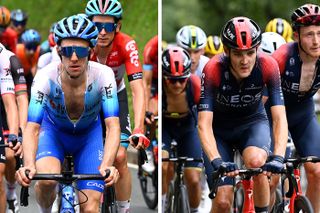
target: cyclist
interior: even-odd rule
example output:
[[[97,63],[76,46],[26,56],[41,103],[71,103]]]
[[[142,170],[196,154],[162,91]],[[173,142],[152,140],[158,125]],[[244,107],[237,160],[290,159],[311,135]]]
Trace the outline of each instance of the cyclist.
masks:
[[[107,168],[112,172],[106,180],[108,186],[118,179],[118,172],[112,165],[119,145],[120,131],[118,115],[118,105],[114,75],[111,69],[103,65],[88,60],[90,50],[96,43],[98,31],[90,20],[80,16],[76,15],[61,19],[55,28],[54,32],[59,54],[61,58],[61,62],[52,63],[36,74],[32,88],[32,94],[28,114],[28,122],[23,136],[24,156],[24,166],[17,171],[16,175],[18,182],[24,186],[29,186],[31,180],[26,177],[25,171],[30,170],[30,179],[36,173],[60,173],[65,153],[73,154],[74,159],[74,173],[85,173],[89,174],[100,173],[104,175]],[[78,181],[78,188],[82,190],[87,194],[87,198],[79,192],[79,202],[88,201],[80,205],[81,212],[98,212],[101,193],[103,189],[103,181]],[[42,212],[51,212],[51,207],[56,195],[56,182],[50,181],[38,181],[35,187],[36,197]],[[105,149],[103,149],[101,129],[101,124],[98,118],[101,107],[103,111],[103,119],[107,126]]]
[[[28,20],[28,15],[24,11],[20,9],[16,9],[11,11],[11,23],[9,28],[16,32],[17,34],[18,39],[18,43],[21,43],[21,37],[23,33],[26,29],[26,25]]]
[[[8,27],[10,23],[10,12],[6,7],[2,6],[0,6],[0,41],[7,49],[12,51],[15,52],[15,50],[17,42],[17,33]]]
[[[165,50],[162,55],[163,92],[162,93],[162,119],[162,139],[163,143],[162,150],[162,157],[169,157],[170,149],[172,140],[177,141],[177,148],[178,156],[185,156],[200,159],[201,157],[201,146],[196,128],[197,122],[197,115],[196,106],[199,100],[200,92],[200,80],[198,76],[191,74],[191,58],[187,51],[179,47],[172,46]],[[191,212],[198,212],[201,198],[200,176],[202,169],[202,163],[194,162],[187,162],[184,174],[188,193]],[[162,201],[163,209],[165,209],[166,195],[169,183],[173,176],[171,167],[168,163],[162,162]]]
[[[292,25],[294,30],[295,42],[287,43],[274,52],[272,56],[275,58],[279,65],[282,83],[282,87],[285,103],[289,130],[298,153],[301,157],[310,156],[320,156],[320,151],[318,143],[320,135],[320,128],[314,110],[313,95],[317,92],[320,87],[319,67],[320,45],[320,9],[319,5],[311,4],[305,4],[295,10],[291,17]],[[304,166],[306,171],[308,183],[306,194],[311,202],[315,212],[320,212],[320,201],[319,197],[320,189],[320,174],[319,176],[320,163],[306,163]]]
[[[147,43],[144,48],[143,57],[144,55],[143,62],[143,80],[145,88],[146,116],[145,120],[147,125],[151,125],[150,135],[149,139],[151,140],[155,138],[156,123],[153,117],[158,115],[158,34],[150,39]],[[154,171],[155,167],[153,161],[153,157],[152,146],[150,146],[146,151],[148,158],[148,162],[141,166],[145,171],[150,172]]]
[[[283,37],[286,41],[287,42],[291,42],[293,41],[292,37],[293,31],[291,26],[288,21],[282,18],[275,18],[271,20],[267,23],[265,30],[265,32],[273,32],[277,33]]]
[[[90,0],[87,4],[85,11],[89,18],[94,22],[98,29],[99,33],[97,44],[94,49],[91,60],[110,66],[114,72],[117,84],[117,89],[120,111],[121,138],[125,140],[131,135],[141,136],[136,149],[145,148],[149,146],[149,140],[143,134],[145,110],[145,100],[143,83],[142,78],[142,69],[139,60],[138,50],[135,40],[120,31],[121,26],[122,10],[121,3],[117,0]],[[119,148],[115,162],[115,166],[119,170],[120,178],[118,182],[115,186],[117,196],[119,212],[126,212],[130,209],[131,186],[131,176],[130,171],[127,165],[127,153],[126,149],[129,144],[123,144]],[[128,101],[124,77],[126,72],[132,93],[134,117],[134,126],[132,134],[131,133],[130,119],[128,107]]]
[[[46,53],[51,52],[52,48],[56,45],[54,41],[53,35],[54,33],[54,28],[56,24],[57,23],[53,23],[50,28],[49,33],[47,40],[43,41],[40,46],[40,55],[42,55]]]
[[[210,35],[209,37],[208,35],[207,42],[205,48],[205,54],[203,54],[209,58],[213,58],[212,57],[218,54],[223,53],[223,45],[219,36],[215,35]]]
[[[39,58],[40,52],[40,43],[41,39],[40,35],[37,31],[33,29],[29,29],[24,32],[21,37],[21,42],[23,43],[19,43],[16,48],[16,54],[20,61],[23,67],[27,84],[27,89],[29,97],[30,97],[31,87],[32,82],[37,70],[37,63]]]
[[[19,141],[15,147],[13,147],[12,141],[17,141],[18,129],[18,113],[14,90],[14,85],[12,75],[10,75],[11,69],[11,53],[8,52],[2,44],[0,44],[0,77],[1,93],[1,97],[4,106],[8,124],[9,130],[8,140],[7,141],[12,149],[16,155],[20,155],[21,151],[21,147]],[[5,167],[6,157],[5,148],[1,147],[0,150],[0,212],[6,212],[6,195],[5,191],[3,178],[5,173]],[[1,115],[0,124],[0,138],[1,136],[0,144],[4,144],[5,142],[3,135],[2,128],[2,123],[3,119]]]
[[[208,62],[203,71],[202,77],[198,127],[202,147],[206,155],[204,156],[206,172],[210,189],[213,183],[212,176],[213,171],[222,170],[226,172],[229,177],[223,178],[216,197],[213,201],[212,212],[230,212],[233,199],[233,187],[234,181],[231,177],[237,174],[238,166],[233,161],[233,148],[239,149],[246,168],[257,168],[263,166],[269,176],[271,172],[280,172],[283,168],[283,157],[285,152],[287,137],[287,124],[280,83],[279,69],[274,59],[266,54],[260,54],[257,50],[261,40],[261,31],[258,25],[252,20],[246,17],[235,17],[227,22],[222,31],[221,37],[224,47],[225,54],[217,55]],[[254,200],[256,212],[268,212],[269,198],[269,186],[267,177],[262,174],[254,177]],[[270,95],[269,99],[272,104],[272,116],[274,123],[275,146],[273,154],[268,157],[271,140],[268,121],[262,101],[262,93],[265,84]]]
[[[188,25],[184,26],[177,32],[176,37],[176,41],[177,45],[187,50],[191,57],[192,62],[191,67],[191,72],[196,75],[200,77],[203,69],[205,65],[209,60],[210,59],[203,55],[204,54],[204,50],[207,42],[207,38],[206,35],[202,29],[196,26],[192,25]]]
[[[286,43],[285,39],[280,35],[276,33],[272,32],[264,32],[266,33],[262,33],[262,37],[260,47],[259,45],[259,50],[260,50],[269,55],[270,55],[282,45]]]
[[[10,72],[7,74],[11,75],[14,83],[15,96],[17,104],[18,110],[19,125],[20,129],[19,134],[20,137],[26,125],[27,119],[28,103],[27,88],[23,69],[17,57],[11,51],[7,50],[6,53],[7,57],[9,57],[10,67]],[[7,195],[6,193],[7,198],[8,206],[13,212],[19,212],[19,207],[17,199],[16,190],[15,192],[16,184],[15,176],[16,166],[16,160],[20,156],[14,156],[15,152],[11,149],[6,149],[6,183],[7,191],[6,189]],[[2,119],[3,135],[6,142],[10,133],[9,128],[7,122],[7,118],[6,113],[3,106],[1,109],[1,117]]]

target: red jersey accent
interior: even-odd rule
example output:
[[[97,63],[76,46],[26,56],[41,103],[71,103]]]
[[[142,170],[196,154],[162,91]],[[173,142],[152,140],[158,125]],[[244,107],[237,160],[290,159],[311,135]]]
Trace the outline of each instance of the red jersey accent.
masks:
[[[7,27],[5,31],[4,31],[2,35],[0,35],[0,43],[2,43],[7,49],[13,51],[11,52],[16,53],[16,47],[18,40],[18,36],[17,32],[12,29],[13,28]]]
[[[145,46],[143,55],[144,57],[144,65],[152,65],[152,69],[153,75],[151,76],[155,79],[158,79],[158,34],[151,39],[149,40]]]

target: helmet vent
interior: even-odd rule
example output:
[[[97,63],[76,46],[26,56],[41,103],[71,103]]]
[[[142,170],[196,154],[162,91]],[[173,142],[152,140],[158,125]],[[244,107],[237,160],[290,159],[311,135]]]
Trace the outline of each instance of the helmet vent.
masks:
[[[179,73],[179,61],[174,61],[175,71],[177,73]]]
[[[246,37],[247,33],[245,32],[241,32],[241,35],[242,43],[245,47],[246,45],[246,44],[247,38],[246,40],[247,35]]]

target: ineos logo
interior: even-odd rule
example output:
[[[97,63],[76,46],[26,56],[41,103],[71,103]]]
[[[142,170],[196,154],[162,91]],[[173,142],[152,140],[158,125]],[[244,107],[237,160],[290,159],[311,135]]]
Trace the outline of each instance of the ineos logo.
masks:
[[[229,28],[227,31],[227,35],[232,39],[236,38],[235,37],[235,36],[230,30]]]

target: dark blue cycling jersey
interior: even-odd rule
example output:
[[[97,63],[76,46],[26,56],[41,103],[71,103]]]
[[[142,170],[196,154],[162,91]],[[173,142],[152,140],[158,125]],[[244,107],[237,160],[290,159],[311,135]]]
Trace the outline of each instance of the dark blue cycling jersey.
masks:
[[[228,127],[254,121],[261,118],[265,120],[266,116],[265,111],[261,100],[264,86],[265,84],[267,86],[272,106],[277,105],[283,105],[283,96],[281,91],[279,69],[275,59],[262,53],[258,53],[256,63],[251,73],[247,78],[243,79],[241,84],[239,84],[231,72],[229,66],[230,62],[228,57],[224,55],[218,55],[209,61],[205,67],[202,76],[202,82],[199,111],[214,111],[214,120],[218,121],[216,125],[224,125]]]
[[[300,91],[299,92],[302,66],[302,61],[299,55],[298,42],[290,42],[282,46],[271,55],[278,62],[280,70],[283,93],[284,97],[289,130],[297,150],[301,157],[312,155],[320,156],[320,148],[319,144],[320,132],[320,126],[317,121],[314,108],[314,103],[312,97],[320,87],[320,74],[319,59],[316,65],[315,75],[311,87],[308,91]]]

